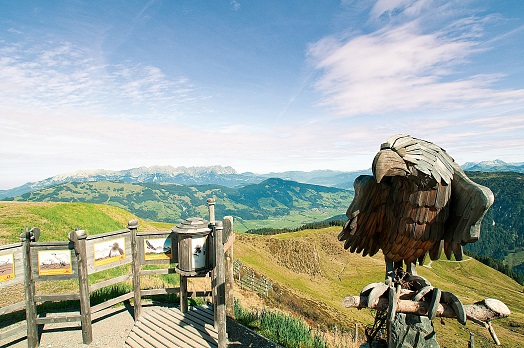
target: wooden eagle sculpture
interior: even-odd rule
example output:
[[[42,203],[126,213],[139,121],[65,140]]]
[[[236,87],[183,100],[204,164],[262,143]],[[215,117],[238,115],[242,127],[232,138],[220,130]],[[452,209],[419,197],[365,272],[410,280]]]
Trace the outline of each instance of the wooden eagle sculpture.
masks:
[[[425,288],[426,292],[433,289],[427,281],[420,277],[416,278],[416,270],[414,266],[417,260],[421,265],[428,254],[432,260],[438,260],[443,250],[449,260],[453,254],[456,260],[463,260],[463,245],[479,240],[481,219],[495,199],[489,188],[477,184],[470,180],[456,162],[441,148],[430,142],[415,138],[408,135],[399,134],[391,137],[381,145],[381,149],[374,158],[372,166],[373,176],[365,175],[359,176],[354,182],[355,196],[346,213],[348,220],[338,237],[339,241],[344,241],[344,248],[356,253],[372,256],[382,249],[386,262],[386,284],[391,285],[404,263],[408,274]],[[440,292],[438,298],[434,301],[439,302]],[[377,296],[384,293],[379,291]]]

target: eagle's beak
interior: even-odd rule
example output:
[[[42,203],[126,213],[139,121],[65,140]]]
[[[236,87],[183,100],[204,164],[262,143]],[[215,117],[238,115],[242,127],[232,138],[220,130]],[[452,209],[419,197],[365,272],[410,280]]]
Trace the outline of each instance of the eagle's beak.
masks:
[[[406,176],[409,172],[409,171],[405,162],[396,152],[390,149],[385,149],[378,152],[374,159],[372,168],[374,176],[377,182],[379,184],[384,176]]]

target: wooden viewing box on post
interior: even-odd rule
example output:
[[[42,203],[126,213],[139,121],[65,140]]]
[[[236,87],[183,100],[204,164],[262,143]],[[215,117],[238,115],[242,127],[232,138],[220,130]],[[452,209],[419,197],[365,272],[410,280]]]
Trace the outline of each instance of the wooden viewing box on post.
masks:
[[[227,347],[226,320],[226,299],[225,262],[223,236],[224,229],[222,221],[215,222],[214,199],[208,199],[209,215],[209,224],[201,218],[189,218],[171,230],[177,235],[178,245],[178,264],[175,271],[180,275],[180,310],[184,313],[188,312],[187,289],[187,278],[205,276],[211,271],[214,314],[214,325],[218,335],[218,347]],[[230,232],[232,225],[232,219],[226,223]]]

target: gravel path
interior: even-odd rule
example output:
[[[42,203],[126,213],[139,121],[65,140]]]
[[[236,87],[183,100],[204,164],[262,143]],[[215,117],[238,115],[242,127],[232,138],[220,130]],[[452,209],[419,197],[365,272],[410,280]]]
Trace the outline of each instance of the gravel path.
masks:
[[[132,308],[119,307],[105,310],[102,317],[93,321],[93,342],[89,345],[82,344],[82,337],[80,325],[75,323],[63,324],[49,324],[45,325],[40,337],[40,347],[48,348],[69,348],[84,347],[117,348],[124,347],[124,342],[134,324],[132,313]],[[233,320],[228,319],[227,324],[227,330],[230,342],[229,347],[237,347],[270,348],[279,346]],[[25,337],[3,341],[0,341],[0,348],[27,348],[27,341]],[[153,306],[143,306],[144,313],[159,307]]]

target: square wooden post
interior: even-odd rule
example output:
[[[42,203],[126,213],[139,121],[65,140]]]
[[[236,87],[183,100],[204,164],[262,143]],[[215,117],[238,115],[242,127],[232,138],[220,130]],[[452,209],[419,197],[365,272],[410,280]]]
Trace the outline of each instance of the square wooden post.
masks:
[[[140,259],[138,254],[137,235],[137,230],[139,226],[138,220],[130,220],[127,227],[131,233],[131,239],[132,261],[133,289],[134,293],[134,320],[136,321],[140,318],[142,309],[141,300],[140,277],[140,272],[141,264]]]
[[[77,230],[69,233],[69,240],[74,243],[74,249],[77,257],[78,263],[79,292],[80,296],[80,308],[83,344],[90,344],[92,341],[92,326],[91,319],[90,298],[88,280],[86,241],[87,236],[84,230]]]
[[[20,238],[23,243],[23,257],[25,285],[25,299],[27,330],[27,336],[28,348],[34,348],[39,346],[36,319],[36,308],[34,296],[35,296],[35,285],[32,276],[30,243],[35,239],[32,231],[30,231],[26,228],[24,232],[21,233]]]
[[[187,284],[187,277],[182,275],[180,275],[180,290],[179,294],[180,298],[180,309],[182,313],[187,313],[188,311],[188,305]]]
[[[233,261],[234,263],[233,245],[235,238],[233,231],[233,217],[229,216],[225,216],[223,220],[224,234],[223,232],[224,240],[224,246],[225,254],[224,258],[225,268],[225,277],[226,315],[231,318],[235,319],[234,310],[234,278]]]
[[[215,277],[216,295],[215,302],[216,300],[215,327],[218,333],[218,348],[224,348],[227,346],[226,321],[226,294],[224,253],[223,234],[223,225],[222,221],[218,221],[214,227],[215,257]]]

